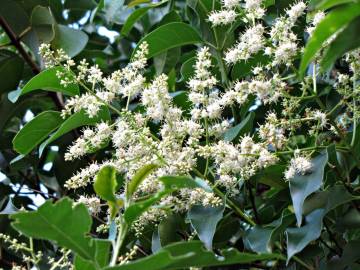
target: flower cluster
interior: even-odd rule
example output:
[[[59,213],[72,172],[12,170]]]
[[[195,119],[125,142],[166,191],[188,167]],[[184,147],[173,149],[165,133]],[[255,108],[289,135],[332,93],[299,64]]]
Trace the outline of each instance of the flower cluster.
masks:
[[[299,49],[297,38],[292,29],[307,7],[302,1],[296,3],[270,25],[266,26],[261,21],[265,11],[262,2],[257,0],[248,1],[223,0],[221,11],[213,11],[208,18],[216,26],[234,22],[241,7],[245,13],[245,22],[249,24],[236,43],[222,55],[226,64],[232,65],[261,53],[267,55],[269,62],[263,66],[258,66],[240,80],[225,80],[221,82],[213,73],[215,66],[211,47],[201,47],[197,52],[193,75],[187,83],[190,111],[185,111],[176,105],[169,90],[168,75],[161,74],[149,80],[143,76],[148,48],[146,43],[140,44],[132,61],[125,67],[107,76],[95,65],[91,66],[84,60],[77,66],[62,53],[52,54],[45,45],[41,50],[48,66],[60,65],[70,75],[60,74],[65,83],[79,83],[86,93],[68,99],[63,113],[64,117],[83,111],[91,118],[97,117],[101,109],[108,108],[114,113],[112,119],[84,129],[81,136],[73,142],[64,157],[69,161],[86,156],[106,147],[106,157],[98,163],[94,162],[81,170],[66,182],[65,187],[73,189],[85,187],[92,182],[98,171],[105,165],[111,165],[124,177],[126,184],[144,164],[153,164],[157,166],[139,186],[134,195],[138,199],[157,193],[162,187],[159,177],[167,175],[182,175],[202,177],[211,186],[218,187],[232,197],[238,194],[243,183],[268,167],[284,160],[281,155],[296,152],[284,174],[285,179],[290,180],[297,175],[304,175],[312,171],[313,165],[308,155],[296,151],[299,143],[292,138],[299,128],[306,126],[309,136],[334,129],[330,116],[323,108],[310,110],[301,107],[301,103],[313,96],[316,80],[307,78],[301,82],[288,80],[296,76],[288,72]],[[157,206],[149,209],[134,223],[133,228],[139,235],[146,226],[158,222],[167,216],[170,211],[182,213],[190,209],[193,205],[218,206],[224,204],[220,197],[214,193],[199,189],[183,189],[163,197]],[[359,118],[357,106],[360,89],[353,86],[359,69],[359,52],[355,51],[346,57],[354,76],[338,74],[335,89],[345,98],[340,102],[349,106],[344,114]],[[264,115],[249,135],[245,132],[238,136],[226,136],[226,132],[242,125],[236,114],[229,116],[233,107],[247,107],[245,114],[261,106],[265,108]],[[92,214],[97,215],[101,210],[101,200],[95,197],[81,196],[77,202],[84,203]],[[312,28],[323,18],[324,13],[317,13],[311,23]],[[299,85],[300,91],[292,92],[295,84]],[[129,106],[135,98],[137,107]],[[119,108],[115,101],[126,105]],[[108,230],[105,225],[98,230]]]

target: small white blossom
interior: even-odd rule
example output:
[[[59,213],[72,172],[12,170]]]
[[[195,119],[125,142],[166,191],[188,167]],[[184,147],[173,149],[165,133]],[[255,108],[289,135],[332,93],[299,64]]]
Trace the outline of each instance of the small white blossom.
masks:
[[[296,176],[297,175],[304,175],[310,173],[313,167],[313,165],[310,160],[306,157],[305,157],[297,155],[295,157],[291,159],[290,164],[290,165],[284,174],[285,178],[285,179],[289,180]]]
[[[219,11],[213,11],[209,16],[209,20],[212,24],[213,26],[226,25],[233,23],[236,19],[237,15],[235,11],[233,10],[223,10]]]

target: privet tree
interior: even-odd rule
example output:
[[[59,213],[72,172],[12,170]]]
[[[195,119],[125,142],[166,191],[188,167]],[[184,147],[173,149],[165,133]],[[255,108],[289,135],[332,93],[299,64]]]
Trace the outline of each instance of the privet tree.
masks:
[[[310,1],[246,0],[132,1],[110,0],[4,0],[0,3],[1,47],[0,53],[1,99],[0,110],[1,210],[1,268],[9,269],[141,270],[190,269],[358,269],[360,261],[360,220],[359,205],[360,133],[359,129],[360,71],[360,2],[356,0],[318,0]]]

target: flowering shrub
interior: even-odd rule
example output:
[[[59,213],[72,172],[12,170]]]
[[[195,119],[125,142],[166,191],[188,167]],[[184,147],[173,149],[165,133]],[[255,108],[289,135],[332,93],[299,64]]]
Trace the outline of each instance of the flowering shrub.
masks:
[[[4,269],[152,269],[356,269],[359,265],[359,199],[360,137],[359,133],[360,63],[359,37],[353,34],[359,25],[360,1],[304,1],[234,0],[162,1],[161,2],[135,1],[120,4],[115,1],[84,1],[83,6],[71,1],[60,1],[70,22],[80,27],[57,25],[56,20],[65,15],[51,5],[35,6],[31,12],[31,23],[40,43],[38,62],[44,69],[32,78],[23,78],[18,87],[5,97],[16,104],[32,97],[54,100],[58,110],[44,110],[31,119],[4,123],[10,132],[17,131],[11,145],[20,156],[8,156],[12,161],[2,169],[6,178],[1,185],[9,189],[3,202],[4,232],[0,234],[5,250]],[[121,36],[108,46],[95,45],[102,24],[111,27],[121,23]],[[49,200],[40,204],[18,200],[25,186]],[[16,38],[12,43],[27,62],[36,66],[35,62]],[[1,19],[3,29],[11,40],[13,34],[6,20]],[[119,20],[120,15],[126,15],[126,20]],[[30,106],[25,111],[36,111]]]

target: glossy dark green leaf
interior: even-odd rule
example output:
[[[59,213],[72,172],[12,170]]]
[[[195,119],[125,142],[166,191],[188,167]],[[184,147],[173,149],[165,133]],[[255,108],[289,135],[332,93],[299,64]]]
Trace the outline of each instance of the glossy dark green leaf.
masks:
[[[294,221],[294,215],[287,210],[284,210],[280,218],[268,224],[262,226],[258,225],[248,230],[245,238],[245,242],[248,247],[252,250],[258,253],[271,253],[273,246],[274,242],[278,240],[279,235],[284,232],[287,227]]]
[[[82,111],[73,114],[62,123],[56,131],[56,132],[52,134],[49,138],[40,145],[39,150],[39,155],[41,156],[43,151],[49,144],[65,134],[71,131],[72,130],[82,126],[87,126],[94,125],[103,121],[109,121],[110,119],[110,115],[109,111],[106,107],[102,107],[98,113],[95,117],[90,118],[86,112]]]
[[[128,184],[126,192],[127,193],[127,197],[130,198],[136,191],[138,187],[152,171],[156,169],[158,166],[154,164],[148,164],[139,169],[132,178],[130,182]]]
[[[212,250],[212,244],[213,238],[215,234],[218,222],[222,219],[224,210],[224,206],[214,207],[206,207],[201,205],[197,205],[192,207],[188,213],[188,218],[190,221],[192,226],[195,230],[200,239],[204,244],[207,249]]]
[[[0,50],[0,77],[3,78],[7,78],[3,80],[0,86],[0,94],[4,92],[5,92],[16,89],[20,81],[24,66],[24,61],[16,54],[8,50]]]
[[[253,126],[253,122],[255,117],[255,113],[254,112],[250,112],[240,123],[233,127],[227,130],[224,135],[224,140],[227,141],[232,141],[236,140],[241,136],[247,134],[251,132]]]
[[[38,210],[29,212],[20,212],[12,215],[11,218],[15,220],[12,224],[13,227],[24,235],[38,239],[43,239],[55,241],[60,246],[70,249],[83,258],[91,260],[95,257],[95,249],[92,243],[92,239],[86,235],[90,230],[92,221],[87,209],[83,204],[74,205],[70,199],[66,197],[54,204],[50,201],[48,201],[38,208]]]
[[[182,64],[180,71],[182,77],[182,81],[188,82],[190,79],[194,74],[194,68],[196,61],[196,57],[191,57],[193,58],[190,58]]]
[[[298,228],[289,228],[286,230],[287,240],[287,262],[297,253],[304,249],[310,242],[316,239],[320,236],[322,227],[322,220],[324,213],[324,209],[317,209],[305,217],[306,225],[302,227]]]
[[[298,228],[290,228],[286,229],[287,237],[288,262],[292,256],[301,251],[312,241],[317,239],[320,235],[322,227],[322,220],[327,213],[339,206],[343,204],[359,198],[350,194],[342,185],[337,185],[326,190],[313,195],[311,198],[307,199],[304,205],[304,212],[306,224],[302,227]]]
[[[65,86],[60,83],[61,80],[56,76],[57,72],[62,72],[60,73],[68,74],[68,76],[73,76],[67,72],[64,68],[59,66],[45,70],[40,73],[32,78],[31,80],[27,82],[23,88],[16,91],[10,92],[8,96],[12,102],[16,102],[20,96],[36,90],[44,90],[56,92],[59,92],[63,94],[72,96],[79,94],[79,88],[77,84],[70,84],[65,87]]]
[[[83,31],[69,27],[64,25],[58,25],[56,28],[56,33],[55,37],[51,43],[53,47],[59,49],[63,49],[66,53],[68,56],[73,57],[80,53],[85,47],[88,41],[88,36]]]
[[[353,263],[354,263],[359,260],[360,254],[360,240],[355,240],[347,243],[343,251],[341,258],[334,258],[328,262],[325,269],[328,270],[349,269],[358,269],[359,265],[358,263],[355,268],[351,267]]]
[[[332,67],[336,60],[342,56],[347,52],[360,47],[360,37],[358,31],[360,28],[360,17],[353,21],[340,32],[331,43],[325,52],[322,58],[320,64],[323,71],[328,70]]]
[[[148,58],[152,58],[154,56],[173,48],[179,47],[184,45],[200,43],[203,42],[199,35],[190,25],[180,22],[176,22],[172,23],[166,24],[157,28],[153,31],[145,36],[138,42],[138,46],[134,49],[133,56],[137,50],[139,46],[142,42],[147,42],[149,46],[149,51]]]
[[[324,209],[326,213],[345,203],[355,200],[359,200],[360,196],[355,196],[349,193],[346,188],[342,185],[336,185],[324,191],[319,192],[308,198],[305,202],[303,208],[303,214],[306,215],[314,210],[319,208]]]
[[[24,126],[17,134],[13,140],[13,146],[16,151],[21,154],[25,155],[29,153],[42,141],[52,132],[61,125],[63,121],[60,112],[54,111],[46,111],[38,115]]]
[[[260,183],[273,187],[277,189],[283,189],[288,187],[288,185],[285,181],[283,176],[284,176],[285,165],[276,164],[265,168],[257,173],[253,178],[254,180],[259,182]]]
[[[260,260],[269,260],[282,258],[282,256],[278,254],[260,254],[242,253],[233,248],[221,251],[219,256],[203,248],[201,241],[189,241],[187,242],[179,242],[165,247],[154,254],[138,260],[119,266],[104,268],[107,270],[141,270],[145,269],[158,270],[165,270],[182,269],[192,267],[197,267],[216,266],[236,264],[242,264],[249,263]]]
[[[337,31],[344,27],[356,17],[360,15],[360,2],[356,3],[352,3],[338,7],[327,14],[325,18],[318,24],[306,46],[303,54],[299,71],[300,75],[303,76],[308,65],[316,54],[322,47],[324,42],[329,38]]]
[[[289,181],[290,192],[297,221],[297,225],[300,226],[302,221],[303,205],[305,200],[309,195],[318,190],[321,186],[323,182],[324,174],[324,169],[327,163],[328,159],[327,151],[311,160],[312,164],[312,170],[309,174],[303,175],[299,175],[297,174],[291,179]]]
[[[159,248],[155,247],[154,245],[154,249],[158,249],[157,250],[162,247],[175,242],[181,241],[183,240],[180,233],[182,229],[182,225],[184,222],[180,215],[178,214],[171,214],[165,218],[159,223],[157,233],[158,231],[159,244],[160,244]],[[154,242],[156,239],[156,235],[154,235]]]

